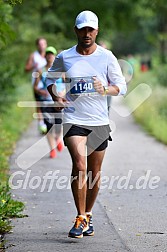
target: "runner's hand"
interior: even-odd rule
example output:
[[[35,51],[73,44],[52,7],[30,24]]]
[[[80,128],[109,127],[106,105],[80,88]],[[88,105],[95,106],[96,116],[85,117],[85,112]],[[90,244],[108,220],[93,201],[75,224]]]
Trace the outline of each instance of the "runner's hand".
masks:
[[[99,94],[104,95],[105,90],[104,92],[104,86],[103,88],[102,82],[95,77],[93,77],[94,83],[93,84],[95,89]]]
[[[67,107],[68,101],[64,98],[60,97],[56,97],[55,105],[55,109],[56,111],[60,111],[66,107]]]

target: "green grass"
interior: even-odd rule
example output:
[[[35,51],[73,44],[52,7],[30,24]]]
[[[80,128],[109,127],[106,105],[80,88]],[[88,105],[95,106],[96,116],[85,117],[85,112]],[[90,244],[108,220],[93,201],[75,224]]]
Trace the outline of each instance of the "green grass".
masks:
[[[17,101],[22,101],[33,100],[32,90],[31,83],[25,84],[20,84],[18,89],[13,92],[13,91],[6,96],[8,97],[1,97],[0,118],[0,133],[1,131],[0,138],[0,234],[4,234],[6,232],[10,231],[12,227],[10,224],[10,218],[15,217],[22,217],[23,215],[19,213],[24,209],[24,204],[21,202],[13,200],[10,192],[10,188],[8,186],[9,163],[9,159],[11,155],[14,151],[17,140],[20,138],[21,134],[25,131],[32,120],[32,116],[33,110],[32,108],[21,108],[17,106]],[[1,102],[3,98],[4,102]],[[0,249],[2,245],[1,243]]]
[[[0,234],[3,234],[10,231],[12,228],[10,221],[10,218],[18,217],[19,218],[26,216],[20,213],[21,212],[22,212],[24,208],[24,204],[23,203],[12,199],[9,187],[7,186],[3,186],[5,187],[0,187]]]
[[[145,73],[137,73],[137,74],[133,80],[129,87],[129,91],[130,91],[139,84],[141,83],[145,83],[149,85],[152,89],[152,93],[150,97],[133,112],[134,117],[137,122],[142,125],[145,130],[151,135],[155,137],[158,140],[164,143],[165,144],[167,144],[167,88],[160,85],[159,81],[156,76],[153,70]],[[135,100],[138,97],[134,97]]]
[[[21,108],[17,106],[17,102],[21,100],[21,101],[28,100],[33,100],[33,98],[31,89],[31,85],[32,84],[29,83],[22,85],[15,91],[14,98],[9,99],[9,96],[8,98],[9,102],[7,102],[1,106],[0,115],[0,153],[1,153],[0,158],[0,184],[6,183],[7,176],[9,167],[9,158],[12,153],[13,153],[15,146],[15,144],[18,139],[23,131],[27,128],[29,124],[32,120],[32,109],[30,108]]]

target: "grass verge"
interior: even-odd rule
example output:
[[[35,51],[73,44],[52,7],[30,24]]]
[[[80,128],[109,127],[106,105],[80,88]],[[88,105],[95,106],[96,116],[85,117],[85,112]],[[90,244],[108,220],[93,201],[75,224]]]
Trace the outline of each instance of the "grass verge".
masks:
[[[25,84],[20,84],[19,88],[10,94],[6,97],[1,97],[0,118],[0,154],[1,152],[0,159],[0,235],[2,239],[4,233],[9,232],[12,227],[10,223],[10,218],[17,217],[21,217],[25,216],[21,214],[24,208],[24,204],[21,202],[12,199],[12,195],[11,195],[9,186],[8,185],[9,163],[9,159],[11,155],[14,151],[16,142],[24,131],[25,131],[29,124],[32,120],[32,115],[33,109],[29,108],[21,108],[17,106],[17,102],[26,100],[33,100],[33,97],[30,83]],[[0,249],[3,245],[1,242]],[[1,100],[4,99],[4,102]]]
[[[160,85],[156,76],[153,71],[148,71],[150,72],[142,73],[138,73],[135,77],[133,81],[129,86],[129,92],[131,91],[141,83],[145,83],[151,87],[152,93],[137,109],[133,112],[134,118],[149,134],[153,136],[158,140],[165,144],[167,144],[167,133],[166,135],[167,129],[167,88]],[[132,97],[135,101],[138,97]]]

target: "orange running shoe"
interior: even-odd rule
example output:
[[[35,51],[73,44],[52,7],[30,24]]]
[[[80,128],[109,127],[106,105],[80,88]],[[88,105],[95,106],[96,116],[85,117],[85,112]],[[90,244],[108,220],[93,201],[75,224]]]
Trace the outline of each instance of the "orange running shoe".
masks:
[[[83,235],[86,236],[93,236],[94,234],[94,230],[92,220],[92,214],[88,214],[86,215],[87,221],[89,228],[87,231],[83,232]]]
[[[83,232],[88,230],[89,227],[88,226],[86,219],[81,216],[77,216],[75,222],[74,226],[73,226],[68,235],[69,237],[74,238],[82,238],[83,236]]]

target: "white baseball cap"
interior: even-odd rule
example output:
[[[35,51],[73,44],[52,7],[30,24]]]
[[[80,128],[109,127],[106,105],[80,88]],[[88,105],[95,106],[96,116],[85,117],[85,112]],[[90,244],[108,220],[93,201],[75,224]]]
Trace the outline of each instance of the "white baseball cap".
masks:
[[[75,25],[78,29],[80,29],[84,27],[91,27],[95,29],[98,29],[98,18],[95,13],[94,13],[91,11],[82,11],[81,14],[80,12],[76,18]]]

